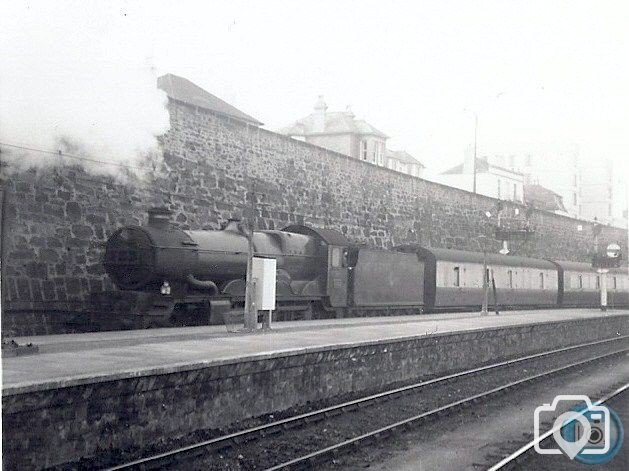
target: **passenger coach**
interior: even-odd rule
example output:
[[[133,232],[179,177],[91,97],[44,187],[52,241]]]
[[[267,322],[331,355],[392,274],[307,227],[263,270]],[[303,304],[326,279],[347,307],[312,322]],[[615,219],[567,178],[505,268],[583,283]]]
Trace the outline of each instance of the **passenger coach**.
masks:
[[[565,261],[554,261],[555,265],[559,268],[560,290],[561,295],[560,304],[567,307],[597,306],[600,302],[600,291],[601,275],[588,263]],[[608,269],[607,278],[608,306],[612,308],[616,306],[626,306],[629,302],[629,275],[626,267]]]
[[[484,293],[483,288],[483,253],[448,249],[432,249],[410,246],[398,247],[398,250],[417,252],[425,265],[424,289],[426,310],[472,309],[482,305]],[[558,306],[559,298],[559,279],[557,266],[550,261],[516,256],[504,256],[487,252],[485,260],[487,265],[487,276],[492,284],[492,278],[496,286],[495,297],[493,289],[490,289],[489,302],[500,306],[521,308]]]

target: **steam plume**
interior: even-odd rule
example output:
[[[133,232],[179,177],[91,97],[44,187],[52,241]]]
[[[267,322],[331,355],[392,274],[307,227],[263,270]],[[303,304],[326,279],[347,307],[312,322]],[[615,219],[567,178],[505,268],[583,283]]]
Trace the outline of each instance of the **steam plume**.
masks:
[[[0,144],[4,157],[13,155],[21,163],[40,166],[56,162],[54,156],[1,145],[12,144],[30,148],[64,152],[116,164],[136,165],[145,153],[155,153],[157,146],[156,137],[167,130],[169,122],[165,94],[156,88],[156,74],[151,64],[151,51],[144,32],[138,30],[137,18],[125,8],[125,3],[72,1],[62,2],[25,2],[14,1],[1,3],[0,14],[4,20],[3,32],[0,36]],[[117,167],[89,161],[82,162],[92,170],[109,173],[117,171]]]

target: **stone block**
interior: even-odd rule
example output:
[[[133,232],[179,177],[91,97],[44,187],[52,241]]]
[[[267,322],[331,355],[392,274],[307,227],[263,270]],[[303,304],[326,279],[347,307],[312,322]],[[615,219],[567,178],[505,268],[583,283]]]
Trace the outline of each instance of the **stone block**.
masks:
[[[77,222],[81,220],[82,214],[81,206],[76,201],[70,201],[66,203],[65,210],[68,220],[73,222]]]

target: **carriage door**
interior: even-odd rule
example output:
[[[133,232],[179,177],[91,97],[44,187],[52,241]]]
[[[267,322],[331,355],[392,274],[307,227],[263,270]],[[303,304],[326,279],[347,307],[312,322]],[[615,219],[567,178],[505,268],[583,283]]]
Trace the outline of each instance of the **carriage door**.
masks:
[[[345,253],[346,248],[341,246],[330,246],[328,248],[328,266],[327,293],[332,307],[343,307],[347,306],[348,277],[347,258]]]

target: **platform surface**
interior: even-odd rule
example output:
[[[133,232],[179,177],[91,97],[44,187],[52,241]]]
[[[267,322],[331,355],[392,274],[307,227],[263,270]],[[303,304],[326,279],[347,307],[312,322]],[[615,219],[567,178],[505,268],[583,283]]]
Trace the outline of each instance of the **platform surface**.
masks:
[[[509,311],[497,316],[492,314],[482,317],[477,313],[440,314],[392,317],[357,318],[283,322],[274,323],[271,333],[229,333],[224,326],[211,326],[72,334],[15,338],[19,344],[33,343],[39,347],[39,353],[34,355],[2,358],[2,395],[7,395],[124,378],[173,372],[273,356],[296,354],[330,348],[475,330],[570,320],[626,316],[629,323],[629,310],[616,310],[604,312],[592,309],[563,309],[559,310]]]

